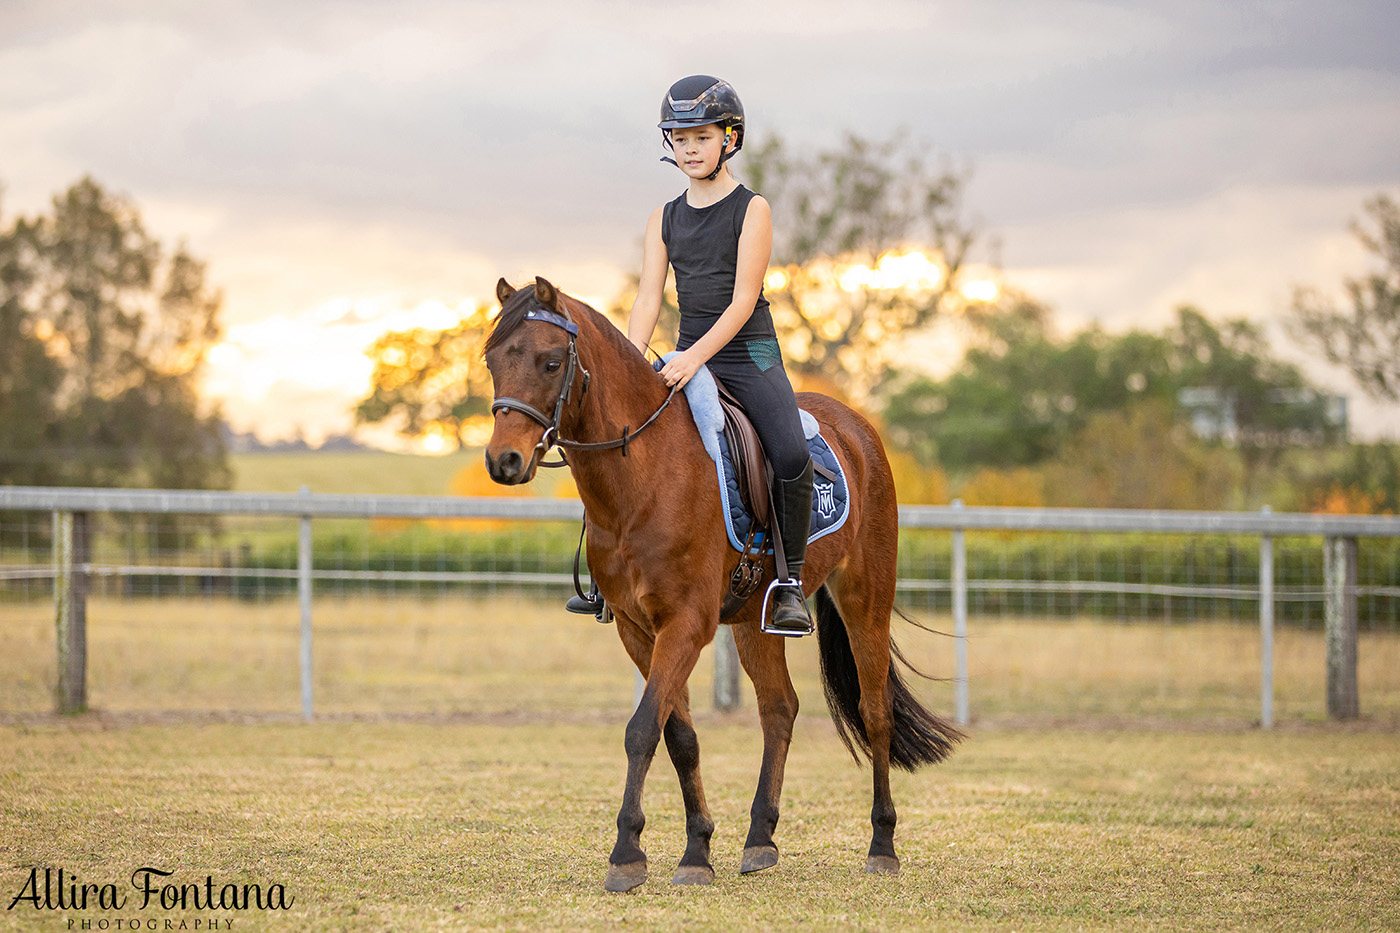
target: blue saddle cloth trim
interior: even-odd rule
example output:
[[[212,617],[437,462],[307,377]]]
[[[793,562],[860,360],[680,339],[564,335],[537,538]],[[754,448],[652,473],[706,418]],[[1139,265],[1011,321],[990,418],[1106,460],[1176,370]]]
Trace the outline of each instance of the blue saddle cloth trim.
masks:
[[[723,433],[724,422],[716,384],[707,367],[702,367],[683,389],[707,452],[714,462],[724,513],[726,532],[732,547],[741,552],[753,520],[743,505],[729,448]],[[814,476],[812,516],[809,543],[834,532],[843,526],[849,515],[850,505],[847,479],[839,460],[826,440],[821,436],[818,422],[808,411],[800,410],[804,434],[813,460],[837,476],[835,483],[818,474]],[[654,365],[657,369],[673,355],[674,351]],[[772,551],[764,538],[765,553]]]

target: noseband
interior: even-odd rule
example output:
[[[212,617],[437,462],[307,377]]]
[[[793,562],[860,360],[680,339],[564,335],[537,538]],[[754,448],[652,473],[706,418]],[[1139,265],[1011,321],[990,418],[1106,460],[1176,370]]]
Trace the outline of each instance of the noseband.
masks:
[[[625,424],[620,439],[593,443],[578,442],[560,437],[558,431],[564,409],[571,397],[574,379],[580,371],[583,375],[580,399],[586,394],[591,378],[590,373],[580,364],[576,346],[578,327],[569,317],[559,315],[540,306],[526,311],[525,319],[544,322],[563,329],[568,335],[568,352],[563,382],[551,416],[525,401],[509,397],[496,397],[491,407],[492,416],[502,411],[518,411],[541,425],[545,430],[532,455],[541,467],[557,468],[569,465],[563,458],[555,462],[548,462],[543,459],[554,446],[570,449],[593,450],[620,448],[626,457],[628,444],[656,419],[669,405],[677,389],[672,386],[666,400],[634,433]]]

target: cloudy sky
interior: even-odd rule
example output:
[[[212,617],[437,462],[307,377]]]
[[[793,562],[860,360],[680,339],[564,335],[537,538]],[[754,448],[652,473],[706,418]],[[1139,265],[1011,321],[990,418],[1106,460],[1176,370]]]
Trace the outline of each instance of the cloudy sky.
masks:
[[[1298,283],[1333,288],[1366,268],[1366,256],[1345,229],[1369,194],[1400,191],[1400,5],[1390,2],[893,2],[730,3],[570,2],[108,2],[0,0],[0,176],[5,216],[35,211],[84,172],[134,199],[160,237],[187,240],[224,292],[227,341],[215,355],[209,386],[237,427],[272,436],[341,430],[369,372],[360,350],[386,327],[445,324],[491,292],[496,278],[546,275],[576,295],[607,300],[637,265],[644,217],[683,186],[675,169],[661,163],[655,113],[666,86],[690,72],[721,74],[744,96],[753,140],[775,131],[800,148],[832,145],[847,131],[879,139],[900,130],[974,170],[966,208],[999,247],[1005,279],[1052,304],[1066,329],[1095,319],[1112,328],[1163,325],[1182,301],[1216,314],[1277,321]],[[1359,434],[1400,434],[1400,413],[1353,399]],[[1358,394],[1334,373],[1313,369],[1336,389]]]

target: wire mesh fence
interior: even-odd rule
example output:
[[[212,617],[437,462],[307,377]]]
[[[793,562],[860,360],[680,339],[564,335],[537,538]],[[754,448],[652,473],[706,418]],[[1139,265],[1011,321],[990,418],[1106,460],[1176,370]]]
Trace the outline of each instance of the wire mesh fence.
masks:
[[[314,633],[309,679],[317,716],[626,712],[632,705],[634,673],[612,630],[563,611],[578,532],[578,504],[419,499],[423,512],[358,498],[314,515],[260,513],[210,500],[208,513],[91,510],[86,572],[87,704],[111,712],[168,713],[207,711],[296,716],[303,708],[301,549],[304,523],[310,521],[309,578]],[[1087,530],[1039,527],[1030,510],[966,510],[995,513],[1005,528],[970,527],[963,536],[966,617],[964,698],[974,718],[1082,719],[1252,722],[1260,720],[1262,667],[1260,533],[1168,533],[1154,526],[1153,512],[1137,516],[1137,529]],[[50,510],[0,510],[0,714],[23,716],[53,710],[59,673],[55,637],[55,593],[64,571],[55,565],[55,520]],[[1280,722],[1327,718],[1326,571],[1321,534],[1273,536],[1273,711]],[[906,516],[899,552],[900,606],[942,636],[895,622],[896,638],[911,661],[939,680],[922,684],[926,700],[946,713],[958,707],[955,525],[969,516],[922,509]],[[1361,525],[1355,560],[1356,675],[1363,719],[1400,727],[1400,537]],[[810,714],[822,710],[815,646],[804,640],[787,645],[794,680]],[[715,667],[708,649],[691,681],[695,706],[705,708]],[[117,504],[152,509],[150,501]],[[1092,529],[1094,515],[1075,516]]]

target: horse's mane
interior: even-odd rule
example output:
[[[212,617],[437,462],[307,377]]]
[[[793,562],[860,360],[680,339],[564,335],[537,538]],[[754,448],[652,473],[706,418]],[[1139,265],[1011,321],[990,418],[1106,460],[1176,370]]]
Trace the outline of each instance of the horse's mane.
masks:
[[[506,341],[527,320],[526,312],[540,305],[533,286],[526,286],[518,289],[507,299],[494,321],[483,352],[489,352]],[[577,323],[581,317],[591,320],[596,330],[620,351],[636,349],[630,341],[608,318],[584,302],[562,292],[557,292],[561,301]]]

